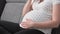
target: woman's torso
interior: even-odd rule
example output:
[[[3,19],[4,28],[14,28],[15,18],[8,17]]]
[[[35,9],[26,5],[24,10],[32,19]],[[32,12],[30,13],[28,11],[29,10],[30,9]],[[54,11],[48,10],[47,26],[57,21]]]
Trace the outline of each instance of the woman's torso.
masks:
[[[43,2],[39,3],[39,1],[33,0],[32,3],[32,9],[34,10],[32,10],[25,15],[22,21],[22,22],[26,20],[26,18],[31,19],[34,21],[39,22],[48,21],[46,20],[51,20],[52,16],[52,9],[53,5],[52,7],[52,1],[50,0],[44,0]],[[51,29],[37,29],[40,30],[46,33],[50,33],[51,34]]]
[[[50,0],[44,0],[43,2],[39,3],[37,3],[39,2],[34,0],[34,2],[32,4],[32,9],[34,10],[32,10],[27,13],[24,17],[24,19],[26,15],[26,18],[28,18],[32,19],[33,21],[37,21],[41,22],[47,20],[45,19],[50,20],[52,16],[52,6],[53,8],[52,3]],[[33,18],[31,18],[31,17],[32,17]]]

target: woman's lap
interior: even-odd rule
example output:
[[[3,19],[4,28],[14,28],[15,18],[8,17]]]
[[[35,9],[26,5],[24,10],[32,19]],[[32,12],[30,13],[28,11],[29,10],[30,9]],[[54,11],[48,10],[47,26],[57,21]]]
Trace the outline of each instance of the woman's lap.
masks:
[[[6,30],[2,27],[0,25],[0,34],[12,34]]]
[[[28,30],[24,30],[14,33],[17,34],[44,34],[44,33],[38,30],[32,29],[26,29]]]
[[[1,29],[4,30],[5,29],[6,32],[9,32],[16,34],[44,34],[42,32],[34,29],[28,29],[26,30],[20,27],[19,28],[19,24],[11,22],[5,21],[0,21],[0,26],[4,28],[4,29]],[[0,31],[1,31],[2,30],[0,30]],[[8,33],[8,34],[9,34],[10,33]]]
[[[19,27],[19,24],[11,22],[5,21],[0,21],[0,26],[4,27],[4,28],[10,32],[14,33],[21,30],[23,29]]]

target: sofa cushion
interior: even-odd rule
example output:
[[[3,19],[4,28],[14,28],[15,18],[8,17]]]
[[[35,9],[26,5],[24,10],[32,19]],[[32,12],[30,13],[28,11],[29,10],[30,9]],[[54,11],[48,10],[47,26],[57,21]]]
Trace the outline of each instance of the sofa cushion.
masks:
[[[1,20],[10,21],[16,23],[18,23],[20,21],[20,17],[22,12],[22,9],[25,3],[7,3],[4,9],[4,11],[1,17]]]
[[[17,3],[22,2],[24,3],[28,0],[5,0],[9,3]]]

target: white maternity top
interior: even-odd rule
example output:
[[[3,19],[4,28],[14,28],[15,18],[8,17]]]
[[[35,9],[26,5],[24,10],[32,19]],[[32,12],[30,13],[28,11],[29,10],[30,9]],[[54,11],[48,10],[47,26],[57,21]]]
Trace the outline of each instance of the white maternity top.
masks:
[[[38,0],[32,0],[32,9],[34,10],[32,10],[26,14],[23,18],[22,22],[26,20],[26,18],[31,19],[34,21],[38,22],[42,22],[46,21],[51,20],[52,16],[52,11],[53,5],[58,4],[60,4],[60,0],[45,0],[42,2],[40,4]],[[45,33],[46,34],[51,34],[51,30],[53,29],[37,29]]]

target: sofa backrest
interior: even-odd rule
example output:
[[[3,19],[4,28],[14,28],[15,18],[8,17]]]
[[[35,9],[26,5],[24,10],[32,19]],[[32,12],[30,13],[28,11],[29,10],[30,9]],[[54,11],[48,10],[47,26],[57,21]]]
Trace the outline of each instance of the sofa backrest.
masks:
[[[22,3],[20,2],[24,3],[28,0],[5,0],[9,3],[19,3],[17,2]]]
[[[1,17],[1,20],[10,21],[15,23],[19,23],[21,18],[22,10],[27,0],[6,0],[7,2],[7,3],[4,9],[3,13]]]

